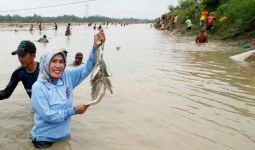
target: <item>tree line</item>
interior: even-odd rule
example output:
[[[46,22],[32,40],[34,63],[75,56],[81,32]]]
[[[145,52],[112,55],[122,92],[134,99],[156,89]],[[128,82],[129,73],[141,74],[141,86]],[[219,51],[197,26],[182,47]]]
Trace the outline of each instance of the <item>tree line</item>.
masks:
[[[152,20],[146,19],[128,18],[113,18],[102,16],[95,16],[83,17],[78,17],[74,15],[66,15],[54,17],[45,17],[38,15],[34,14],[33,16],[28,16],[12,15],[14,16],[8,15],[4,15],[6,16],[0,15],[0,23],[33,23],[42,22],[46,23],[55,22],[81,22],[79,23],[88,22],[120,22],[139,23],[148,23],[152,22]]]

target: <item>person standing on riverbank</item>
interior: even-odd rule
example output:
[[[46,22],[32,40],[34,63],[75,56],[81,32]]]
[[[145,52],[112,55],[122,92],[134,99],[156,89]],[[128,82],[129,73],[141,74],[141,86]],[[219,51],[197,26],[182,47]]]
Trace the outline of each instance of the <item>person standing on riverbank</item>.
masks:
[[[208,16],[206,28],[207,31],[211,31],[212,28],[215,21],[216,23],[216,20],[217,22],[216,17],[212,11],[210,14],[210,16]]]
[[[186,21],[185,22],[187,26],[187,30],[191,30],[192,24],[191,19],[190,21],[189,17],[186,17]]]
[[[41,57],[40,62],[40,75],[38,79],[34,84],[32,88],[32,96],[31,100],[32,104],[32,108],[35,112],[34,117],[34,125],[31,132],[32,136],[32,141],[33,145],[37,148],[45,148],[49,147],[54,143],[65,139],[70,137],[71,123],[71,117],[77,114],[82,114],[88,109],[89,105],[80,104],[80,105],[73,106],[73,92],[74,88],[78,86],[91,72],[95,64],[95,57],[96,49],[104,43],[105,39],[103,32],[100,32],[94,36],[94,44],[86,63],[79,67],[68,70],[65,70],[66,66],[66,58],[65,54],[61,51],[56,51],[52,50],[48,51]]]
[[[204,8],[201,13],[200,22],[200,26],[204,26],[205,25],[208,14],[208,11]]]
[[[25,89],[29,97],[31,98],[31,90],[32,86],[37,79],[39,72],[39,63],[34,60],[36,56],[36,48],[34,44],[30,41],[21,41],[16,51],[12,52],[12,55],[18,55],[18,58],[21,64],[21,67],[20,67],[13,72],[10,80],[5,89],[0,91],[0,100],[3,100],[9,98],[15,89],[17,85],[19,82],[20,81],[22,82]]]
[[[193,11],[194,13],[194,18],[197,19],[198,14],[200,10],[198,7],[199,6],[196,6]]]
[[[172,23],[172,27],[175,28],[176,28],[177,23],[178,19],[178,16],[176,14],[173,18]]]

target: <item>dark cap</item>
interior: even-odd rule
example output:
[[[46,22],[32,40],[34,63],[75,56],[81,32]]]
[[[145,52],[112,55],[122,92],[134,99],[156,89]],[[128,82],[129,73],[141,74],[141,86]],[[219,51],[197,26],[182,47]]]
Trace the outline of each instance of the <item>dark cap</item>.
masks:
[[[14,55],[23,55],[27,53],[36,53],[36,48],[34,44],[35,43],[31,43],[33,42],[26,40],[28,41],[21,41],[19,45],[17,50],[12,52],[11,54]]]

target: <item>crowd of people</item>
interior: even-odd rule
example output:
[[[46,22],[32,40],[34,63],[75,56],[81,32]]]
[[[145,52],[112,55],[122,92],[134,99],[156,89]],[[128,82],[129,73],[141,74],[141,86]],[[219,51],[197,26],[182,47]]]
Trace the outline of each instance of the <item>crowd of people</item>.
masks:
[[[68,23],[66,28],[65,35],[67,36],[71,35],[71,23]],[[38,42],[44,43],[48,43],[50,41],[46,38],[48,37],[44,34],[43,37],[38,40]],[[40,23],[37,23],[38,27],[38,29],[40,32],[44,29],[43,28],[42,22],[38,22]],[[34,26],[35,25],[31,24],[29,30],[31,33],[34,32]],[[58,30],[58,26],[56,22],[55,21],[53,28],[54,30]],[[17,32],[17,30],[14,31]]]
[[[172,15],[163,14],[158,20],[159,28],[162,30],[169,30],[174,29],[174,32],[176,29],[180,29],[179,30],[184,28],[183,24],[186,24],[186,29],[189,31],[193,30],[194,24],[191,22],[199,19],[199,25],[197,25],[200,30],[198,34],[195,39],[195,42],[198,43],[203,43],[208,42],[208,36],[210,32],[212,32],[214,24],[217,20],[215,15],[213,11],[209,14],[205,7],[201,10],[198,6],[196,6],[193,11],[192,16],[186,16],[186,18],[185,22],[179,22],[179,25],[178,22],[178,15],[176,15],[170,14]],[[200,13],[200,17],[199,15]]]

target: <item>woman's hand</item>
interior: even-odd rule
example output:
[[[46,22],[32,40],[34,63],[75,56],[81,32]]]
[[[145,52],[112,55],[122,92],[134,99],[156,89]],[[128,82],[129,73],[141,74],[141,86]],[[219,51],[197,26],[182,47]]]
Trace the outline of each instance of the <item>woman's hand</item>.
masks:
[[[94,38],[94,48],[96,49],[100,46],[105,42],[105,36],[103,31],[101,31],[95,35]]]
[[[84,114],[82,113],[86,112],[87,108],[88,110],[89,105],[77,105],[75,106],[76,112],[76,114]]]

